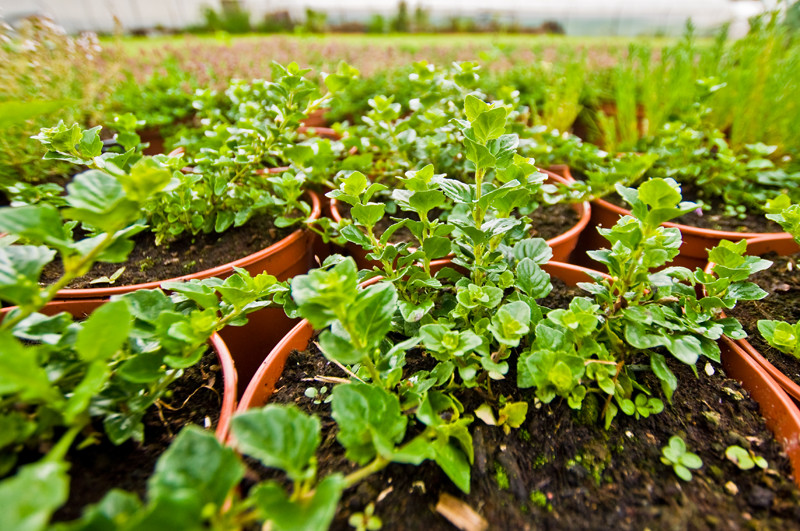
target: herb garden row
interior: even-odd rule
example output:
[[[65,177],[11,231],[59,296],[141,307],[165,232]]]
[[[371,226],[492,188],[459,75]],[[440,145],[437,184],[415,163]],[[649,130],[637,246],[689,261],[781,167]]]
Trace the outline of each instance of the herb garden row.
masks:
[[[3,83],[0,182],[8,205],[0,208],[0,526],[3,530],[356,529],[800,529],[800,305],[797,263],[800,235],[796,38],[775,18],[766,17],[741,41],[696,42],[690,33],[674,46],[608,51],[556,50],[554,61],[526,65],[524,51],[497,46],[478,61],[418,61],[362,74],[358,61],[340,62],[323,76],[288,60],[247,79],[228,79],[210,66],[202,75],[177,50],[162,69],[142,60],[102,83],[80,65],[119,65],[119,58],[90,40],[74,40],[41,21],[1,45],[17,80]]]

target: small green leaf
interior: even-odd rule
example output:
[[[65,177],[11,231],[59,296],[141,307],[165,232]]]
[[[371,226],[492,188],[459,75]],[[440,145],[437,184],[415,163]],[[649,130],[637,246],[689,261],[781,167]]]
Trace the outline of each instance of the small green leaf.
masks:
[[[77,352],[82,360],[90,362],[98,360],[107,360],[120,350],[127,341],[132,324],[131,315],[126,302],[118,299],[104,304],[95,310],[83,324],[77,335],[75,346]]]

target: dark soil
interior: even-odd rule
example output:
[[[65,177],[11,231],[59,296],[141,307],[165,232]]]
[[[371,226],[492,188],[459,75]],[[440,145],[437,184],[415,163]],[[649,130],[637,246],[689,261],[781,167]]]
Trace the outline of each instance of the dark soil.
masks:
[[[706,210],[692,212],[670,221],[677,223],[694,227],[721,231],[758,233],[783,232],[782,228],[776,223],[766,218],[763,212],[747,212],[744,219],[729,216],[725,214],[725,203],[723,199],[716,197],[702,197],[703,201],[711,207]],[[691,186],[681,183],[682,194],[684,201],[697,201],[699,197],[698,191]],[[618,194],[614,193],[603,198],[611,203],[629,210],[629,206]]]
[[[740,301],[735,308],[727,312],[739,320],[748,334],[747,340],[771,363],[793,381],[800,386],[800,360],[771,347],[762,337],[757,327],[757,321],[763,319],[782,320],[792,324],[800,321],[800,271],[797,270],[800,254],[786,257],[771,253],[762,257],[773,261],[772,268],[754,274],[750,279],[770,294],[760,301]]]
[[[213,350],[209,350],[199,363],[185,370],[183,375],[170,386],[171,396],[164,398],[161,407],[152,407],[144,417],[144,444],[129,441],[119,446],[114,445],[101,435],[101,443],[79,450],[74,450],[68,455],[71,465],[69,472],[71,480],[69,501],[54,515],[54,520],[71,520],[79,517],[84,507],[98,501],[111,489],[120,488],[144,497],[147,481],[154,469],[157,459],[166,449],[183,426],[194,424],[214,430],[219,419],[224,385],[222,372],[217,355]],[[99,425],[95,427],[102,434],[103,427]]]
[[[543,205],[527,216],[530,220],[532,225],[530,237],[539,237],[548,240],[563,234],[578,223],[580,216],[570,205],[562,204]],[[401,243],[414,240],[413,236],[408,229],[402,228],[394,233],[390,239],[390,243]],[[376,226],[374,233],[378,236],[394,223],[389,216],[385,216]],[[339,202],[338,207],[340,214],[343,218],[350,218],[350,205]],[[417,219],[416,214],[400,211],[391,217]],[[442,212],[432,211],[433,218],[441,216]]]
[[[787,458],[765,425],[756,405],[736,381],[725,378],[720,367],[712,364],[714,373],[708,377],[701,361],[698,379],[685,364],[669,362],[681,382],[671,404],[659,415],[637,420],[621,413],[607,432],[595,421],[570,409],[559,399],[548,405],[539,403],[530,390],[516,390],[513,358],[508,378],[492,386],[494,391],[531,404],[524,426],[507,434],[476,419],[471,426],[475,450],[470,495],[460,491],[433,462],[425,462],[421,466],[391,465],[345,492],[331,528],[345,531],[349,517],[374,502],[384,530],[450,530],[454,527],[434,509],[442,493],[454,496],[479,513],[492,529],[509,530],[538,529],[767,529],[800,530],[800,494],[789,478],[791,469]],[[337,442],[329,404],[316,404],[303,393],[309,387],[321,388],[324,384],[309,380],[316,375],[347,377],[338,367],[326,361],[311,341],[308,351],[291,353],[273,401],[293,404],[322,417],[323,435],[319,458],[320,474],[354,471]],[[691,482],[683,482],[660,460],[662,448],[675,433],[682,436],[690,449],[702,457],[704,464]],[[734,444],[749,448],[769,462],[769,470],[742,471],[723,457],[727,446]],[[478,406],[486,397],[474,391],[466,390],[458,396],[468,411]],[[648,371],[638,379],[652,389],[658,389],[658,383]],[[430,361],[412,355],[407,370],[413,372],[417,363],[424,367]],[[558,295],[564,302],[573,298],[575,292]],[[275,477],[270,471],[258,470],[261,477]]]
[[[244,257],[266,248],[293,232],[293,228],[275,228],[271,217],[263,216],[251,220],[241,227],[230,229],[221,234],[213,233],[182,238],[177,241],[156,246],[154,235],[146,230],[134,237],[134,248],[126,262],[117,264],[105,263],[97,263],[88,274],[73,281],[68,288],[96,288],[129,285],[173,278],[212,268]],[[41,278],[42,283],[49,284],[57,280],[64,273],[60,260],[55,260],[46,267]],[[123,265],[125,269],[121,276],[112,284],[105,282],[92,284],[91,281],[102,277],[110,277]]]

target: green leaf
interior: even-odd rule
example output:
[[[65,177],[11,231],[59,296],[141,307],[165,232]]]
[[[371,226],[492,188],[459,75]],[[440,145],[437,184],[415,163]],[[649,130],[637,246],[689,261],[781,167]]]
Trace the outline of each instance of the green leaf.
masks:
[[[489,328],[498,342],[513,347],[518,346],[520,339],[528,333],[531,317],[530,305],[522,301],[515,301],[506,304],[500,307],[492,318]]]
[[[547,296],[552,289],[552,285],[550,281],[550,276],[543,270],[530,258],[525,257],[517,264],[516,273],[516,285],[526,293],[529,297],[536,298],[541,298]]]
[[[428,190],[424,191],[417,191],[412,194],[409,199],[409,204],[415,211],[419,213],[421,219],[427,219],[427,215],[429,211],[440,206],[444,203],[445,197],[441,191],[437,190]]]
[[[149,383],[158,380],[164,373],[162,366],[164,362],[164,358],[162,354],[145,352],[128,359],[120,365],[116,375],[123,379],[135,383]]]
[[[426,256],[429,260],[433,260],[445,257],[451,252],[451,243],[449,238],[438,236],[434,236],[426,239],[423,243],[423,250]]]
[[[69,479],[66,472],[68,467],[67,463],[43,460],[36,463],[22,467],[16,475],[0,482],[0,529],[11,531],[40,531],[46,529],[52,515],[67,499],[69,488]]]
[[[316,487],[312,498],[295,501],[291,501],[286,493],[278,483],[271,481],[256,486],[250,496],[258,511],[260,518],[268,522],[269,528],[278,531],[303,531],[328,529],[335,515],[341,494],[346,484],[343,477],[338,474],[325,477]]]
[[[302,412],[294,406],[269,405],[259,409],[252,409],[236,415],[232,421],[232,432],[239,450],[260,460],[265,466],[282,470],[293,480],[298,481],[310,479],[314,472],[314,456],[321,440],[319,420]]]
[[[669,368],[663,355],[654,352],[650,354],[651,368],[654,374],[658,377],[661,382],[662,388],[668,400],[671,400],[673,394],[677,387],[677,379],[673,372]]]
[[[350,365],[362,362],[367,353],[362,350],[357,349],[349,339],[338,334],[330,330],[324,330],[319,337],[319,346],[326,358],[343,364]]]
[[[48,204],[0,208],[0,232],[21,236],[32,243],[42,243],[58,249],[63,249],[70,243],[70,239],[64,227],[63,222],[56,208]]]
[[[6,247],[0,247],[0,299],[19,305],[26,305],[39,295],[41,289],[38,282],[42,269],[54,258],[55,252],[43,246],[14,245]]]
[[[521,239],[514,247],[514,256],[519,261],[527,258],[540,265],[548,262],[552,257],[552,250],[544,239],[540,238]]]
[[[638,196],[640,200],[644,202],[653,209],[664,208],[672,208],[680,202],[682,198],[679,185],[672,179],[662,179],[659,178],[646,181],[641,184],[638,189]]]
[[[470,94],[466,96],[464,104],[465,113],[468,121],[473,122],[476,120],[479,115],[490,110],[490,105],[481,100],[473,95]]]
[[[347,307],[353,303],[357,294],[357,269],[353,259],[349,258],[340,262],[328,270],[320,269],[310,271],[308,275],[295,276],[291,283],[291,294],[298,306],[298,313],[303,317],[309,320],[316,329],[324,328],[333,322],[340,311],[346,311]]]
[[[499,137],[504,133],[507,113],[505,108],[499,107],[481,113],[474,121],[471,121],[472,126],[477,142],[485,145],[488,141]]]
[[[564,392],[572,388],[572,372],[568,365],[562,361],[557,361],[551,368],[548,374],[548,379],[556,388],[560,392]]]
[[[354,225],[347,225],[339,229],[341,234],[346,240],[366,249],[372,249],[372,243],[366,235]]]
[[[140,290],[125,294],[113,300],[125,300],[132,316],[137,319],[150,323],[155,323],[162,312],[175,309],[172,301],[160,289]]]
[[[463,452],[457,447],[450,443],[440,445],[435,445],[435,461],[442,469],[456,486],[465,493],[469,494],[470,490],[471,476],[471,466]]]
[[[397,294],[394,285],[386,282],[382,282],[368,287],[359,292],[349,311],[349,316],[355,325],[355,329],[365,346],[376,346],[384,338],[391,328],[391,322],[397,306]]]
[[[92,128],[82,131],[81,139],[78,145],[78,152],[87,159],[91,159],[100,156],[102,152],[103,143],[99,135],[99,132],[102,126],[97,126]]]
[[[125,301],[119,300],[106,303],[101,306],[90,315],[88,319],[84,321],[81,328],[78,332],[75,345],[76,351],[81,359],[88,362],[99,360],[107,360],[120,350],[127,340],[132,325],[130,312]]]
[[[342,191],[346,194],[355,197],[357,197],[365,191],[368,185],[368,179],[361,172],[355,171],[349,175],[342,179]]]
[[[138,217],[139,208],[137,204],[127,199],[122,186],[116,178],[97,170],[90,170],[76,176],[71,183],[67,185],[68,193],[66,200],[70,207],[63,212],[67,218],[84,222],[105,232],[115,232]]]
[[[46,403],[51,401],[54,408],[63,399],[62,395],[51,385],[46,371],[39,365],[35,346],[26,348],[8,331],[0,329],[0,394],[7,395],[18,393],[21,400],[32,401],[40,400]]]
[[[99,359],[90,363],[87,368],[85,374],[79,384],[73,389],[68,401],[63,411],[64,418],[67,425],[73,423],[77,417],[86,412],[92,398],[98,395],[105,386],[111,375],[111,369],[104,359]]]
[[[220,511],[228,495],[244,476],[244,467],[233,449],[222,445],[216,438],[213,433],[195,426],[189,426],[182,430],[157,462],[153,476],[148,480],[148,496],[151,500],[170,499],[190,500],[198,512],[210,504]]]
[[[482,169],[492,168],[496,165],[497,160],[485,146],[468,138],[464,138],[465,148],[465,155],[468,160],[474,163],[477,168]]]
[[[351,211],[351,215],[354,221],[358,224],[367,227],[373,227],[383,218],[386,206],[382,203],[368,203],[365,205],[357,204],[352,207]]]
[[[401,442],[405,434],[407,419],[402,413],[397,396],[379,387],[361,383],[338,384],[333,390],[332,415],[340,429],[336,439],[346,448],[346,457],[363,466],[377,455],[391,460],[397,444]]]

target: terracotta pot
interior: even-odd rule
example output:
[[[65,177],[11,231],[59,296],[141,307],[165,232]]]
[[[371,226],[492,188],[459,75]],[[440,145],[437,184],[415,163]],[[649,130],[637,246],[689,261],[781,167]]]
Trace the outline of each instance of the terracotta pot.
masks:
[[[745,339],[735,341],[738,348],[745,353],[766,371],[791,397],[800,402],[800,386],[771,363],[750,343]],[[770,236],[765,236],[748,241],[747,255],[758,256],[773,252],[786,256],[800,252],[800,247],[789,234],[778,234]],[[710,273],[715,264],[711,262],[705,268],[706,272]]]
[[[572,205],[570,206],[580,215],[577,223],[564,233],[548,240],[548,244],[553,250],[553,261],[568,262],[572,253],[578,244],[579,237],[589,223],[591,215],[591,208],[588,202]],[[372,269],[374,265],[380,267],[379,262],[368,260],[365,255],[370,254],[362,248],[348,241],[345,248],[355,259],[359,269]],[[540,170],[548,176],[547,182],[560,182],[566,184],[571,178],[564,177],[548,170]],[[338,223],[342,220],[336,199],[330,199],[331,217]]]
[[[325,115],[331,108],[318,108],[311,112],[306,119],[302,121],[303,126],[316,128],[319,127],[324,127],[328,125]]]
[[[215,432],[216,437],[221,441],[226,441],[231,418],[236,408],[238,392],[237,388],[238,374],[231,354],[225,342],[216,332],[211,337],[209,342],[217,354],[221,367],[223,379],[223,394],[220,415]],[[54,301],[49,303],[39,312],[46,315],[53,315],[63,312],[67,312],[77,319],[87,318],[95,309],[107,301],[106,299],[82,299],[84,300]],[[13,309],[14,307],[0,309],[0,322],[6,313]]]
[[[298,132],[307,136],[316,136],[327,139],[332,140],[337,140],[341,139],[341,135],[331,128],[319,126],[300,126],[297,130]]]
[[[161,132],[161,129],[157,127],[147,127],[138,132],[142,143],[146,142],[150,145],[142,151],[144,155],[155,155],[164,153],[164,148],[165,140]]]
[[[783,447],[793,468],[795,483],[800,487],[800,411],[781,387],[762,366],[730,339],[723,337],[720,343],[723,367],[727,375],[740,381],[744,387],[759,404],[761,413],[764,417],[767,424]]]
[[[265,404],[270,398],[281,375],[289,354],[294,350],[304,351],[314,332],[313,328],[307,320],[302,320],[280,341],[264,360],[242,395],[237,411],[241,412],[254,407],[259,407]],[[570,285],[574,285],[580,282],[592,280],[588,269],[566,263],[550,262],[542,266],[545,271]],[[432,269],[436,270],[450,264],[449,260],[439,260],[432,263]],[[374,278],[362,285],[369,285],[378,282],[381,278]]]
[[[708,249],[713,248],[722,240],[738,241],[742,239],[752,240],[766,236],[784,236],[788,233],[754,233],[723,231],[706,229],[666,221],[662,226],[677,228],[681,231],[683,242],[681,246],[679,255],[668,265],[686,267],[692,269],[704,267],[708,260]],[[591,202],[591,217],[590,224],[594,227],[611,228],[622,216],[631,215],[631,211],[602,199],[597,199]],[[589,250],[608,247],[608,242],[595,230],[587,230],[582,233],[578,248]],[[598,264],[583,256],[578,256],[574,261],[586,266],[598,267]],[[551,166],[551,170],[571,177],[569,169],[566,165]]]

